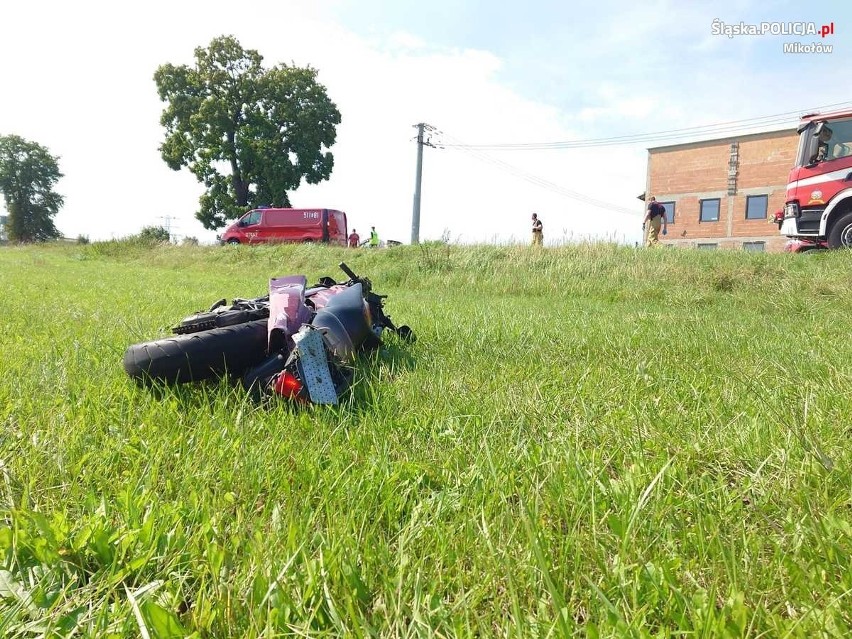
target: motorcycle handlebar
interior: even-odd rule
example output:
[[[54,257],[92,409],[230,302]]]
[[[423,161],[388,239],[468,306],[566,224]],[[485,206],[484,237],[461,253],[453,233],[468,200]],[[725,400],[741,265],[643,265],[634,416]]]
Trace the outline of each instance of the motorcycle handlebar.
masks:
[[[358,281],[359,279],[357,275],[347,266],[345,262],[338,263],[340,268],[352,281]]]

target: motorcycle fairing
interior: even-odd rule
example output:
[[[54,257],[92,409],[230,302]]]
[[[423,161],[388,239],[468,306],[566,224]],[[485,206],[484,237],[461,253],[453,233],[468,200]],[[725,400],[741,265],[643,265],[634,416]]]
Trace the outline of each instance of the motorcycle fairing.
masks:
[[[339,294],[349,289],[348,285],[340,284],[336,284],[329,287],[319,287],[310,289],[308,293],[312,305],[315,311],[325,307]]]
[[[270,311],[268,323],[268,350],[270,354],[285,350],[289,351],[293,346],[293,337],[302,325],[309,322],[312,316],[312,311],[305,303],[305,291],[308,279],[303,275],[297,275],[270,279],[269,286],[270,295],[269,299]]]

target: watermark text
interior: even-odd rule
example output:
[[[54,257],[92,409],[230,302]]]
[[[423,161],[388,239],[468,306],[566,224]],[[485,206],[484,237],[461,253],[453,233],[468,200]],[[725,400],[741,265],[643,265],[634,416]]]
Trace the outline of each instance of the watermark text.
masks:
[[[826,24],[819,25],[814,22],[795,21],[789,22],[772,22],[746,23],[742,21],[738,23],[726,23],[717,18],[711,24],[711,35],[722,35],[732,38],[739,36],[781,35],[786,36],[819,36],[823,38],[834,35],[835,31],[835,25],[833,21]]]
[[[790,53],[802,54],[809,53],[821,53],[823,54],[832,53],[833,45],[813,42],[815,43],[788,42],[783,44],[783,53]]]

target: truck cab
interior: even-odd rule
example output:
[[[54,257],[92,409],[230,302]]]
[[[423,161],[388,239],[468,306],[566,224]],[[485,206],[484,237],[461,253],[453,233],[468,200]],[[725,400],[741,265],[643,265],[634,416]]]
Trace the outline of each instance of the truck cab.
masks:
[[[795,166],[790,171],[786,192],[786,201],[780,228],[780,232],[794,240],[802,240],[827,244],[831,248],[852,248],[852,110],[823,114],[811,114],[803,117],[798,128],[799,140]]]

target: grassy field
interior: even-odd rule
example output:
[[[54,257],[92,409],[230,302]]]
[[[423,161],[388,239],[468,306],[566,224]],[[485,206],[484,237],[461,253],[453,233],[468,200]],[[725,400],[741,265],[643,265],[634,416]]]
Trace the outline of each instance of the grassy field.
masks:
[[[537,250],[524,247],[417,247],[351,252],[323,247],[142,247],[116,242],[80,246],[0,249],[0,637],[554,636],[623,637],[848,637],[852,632],[852,333],[852,253],[801,256],[584,246]],[[413,347],[392,341],[371,361],[360,362],[357,388],[341,407],[295,409],[284,402],[257,406],[227,380],[154,392],[131,384],[120,366],[127,345],[161,336],[177,319],[222,297],[263,295],[269,277],[297,273],[340,276],[335,266],[344,256],[356,271],[371,277],[395,320],[412,326],[420,339]]]

